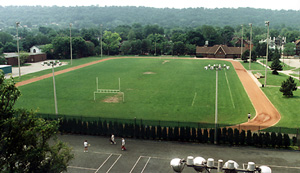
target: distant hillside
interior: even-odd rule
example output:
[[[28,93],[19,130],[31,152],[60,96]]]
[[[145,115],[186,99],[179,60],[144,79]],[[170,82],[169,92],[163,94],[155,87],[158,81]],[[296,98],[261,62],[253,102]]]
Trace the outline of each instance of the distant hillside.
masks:
[[[111,28],[120,25],[130,25],[134,23],[147,24],[157,24],[163,27],[169,28],[178,27],[194,27],[202,25],[223,26],[229,25],[234,27],[238,25],[252,23],[257,26],[263,26],[266,20],[270,20],[270,27],[278,27],[284,25],[288,27],[300,29],[300,11],[287,10],[271,10],[248,8],[244,8],[232,9],[228,8],[214,9],[196,8],[178,9],[171,9],[167,8],[163,9],[146,7],[106,7],[90,6],[86,7],[82,6],[76,7],[61,7],[55,6],[51,7],[33,6],[14,6],[4,7],[0,6],[0,28],[15,26],[15,22],[20,21],[24,25],[28,25],[29,27],[50,25],[60,28],[67,28],[69,23],[73,23],[75,27],[79,28],[88,27],[98,27],[101,23],[107,28]]]

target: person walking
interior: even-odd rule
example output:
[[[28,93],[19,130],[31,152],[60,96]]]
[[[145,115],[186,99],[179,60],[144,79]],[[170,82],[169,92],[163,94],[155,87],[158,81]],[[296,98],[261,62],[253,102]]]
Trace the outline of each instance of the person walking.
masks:
[[[125,140],[126,139],[122,138],[122,143],[121,150],[126,150],[125,145]]]
[[[111,137],[110,141],[112,145],[113,144],[116,144],[114,136],[114,134],[112,134]]]
[[[248,114],[248,122],[249,122],[251,118],[251,114],[249,112]]]
[[[88,143],[86,139],[84,142],[84,152],[88,152]]]

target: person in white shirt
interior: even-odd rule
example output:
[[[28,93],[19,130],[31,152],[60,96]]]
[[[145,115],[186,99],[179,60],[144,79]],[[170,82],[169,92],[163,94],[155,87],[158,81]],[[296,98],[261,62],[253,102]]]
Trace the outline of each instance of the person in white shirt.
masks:
[[[116,144],[114,137],[114,133],[113,135],[112,133],[110,141],[112,145],[113,144]]]
[[[122,138],[122,143],[121,150],[126,150],[125,145],[125,140],[126,139]]]
[[[88,152],[88,143],[86,139],[84,142],[84,152]]]

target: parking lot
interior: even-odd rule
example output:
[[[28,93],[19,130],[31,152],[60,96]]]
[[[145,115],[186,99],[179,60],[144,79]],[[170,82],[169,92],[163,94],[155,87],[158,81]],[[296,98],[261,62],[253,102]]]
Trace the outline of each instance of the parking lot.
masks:
[[[126,151],[121,151],[121,139],[116,137],[117,145],[111,145],[109,141],[109,137],[70,135],[58,136],[63,141],[68,143],[73,148],[74,158],[69,165],[67,172],[82,173],[108,172],[113,173],[125,172],[132,173],[172,173],[173,171],[170,166],[170,161],[174,158],[185,158],[188,156],[200,156],[206,159],[211,158],[215,160],[221,159],[225,162],[228,160],[234,160],[241,166],[249,162],[255,162],[257,166],[264,165],[271,167],[273,173],[277,173],[287,172],[292,173],[300,172],[300,162],[299,151],[294,151],[282,149],[267,149],[248,147],[235,147],[201,144],[192,143],[170,142],[132,139],[126,139]],[[89,148],[89,152],[83,152],[83,140],[87,140],[91,145]],[[195,172],[192,168],[186,167],[184,168],[183,173]]]

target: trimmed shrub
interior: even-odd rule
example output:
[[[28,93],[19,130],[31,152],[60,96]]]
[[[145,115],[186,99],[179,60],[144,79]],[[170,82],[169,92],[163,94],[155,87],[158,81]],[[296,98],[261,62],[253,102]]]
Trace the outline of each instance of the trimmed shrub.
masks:
[[[141,139],[145,139],[145,128],[143,124],[141,124],[140,127],[141,128],[140,131],[140,135]]]
[[[214,139],[215,129],[210,129],[209,132],[209,140],[211,144],[214,144]]]
[[[107,122],[106,119],[103,123],[102,134],[105,136],[109,135],[108,134]]]
[[[156,138],[156,131],[155,126],[151,126],[151,139],[155,140]]]
[[[234,143],[235,145],[239,145],[239,137],[240,139],[239,130],[238,129],[234,129]]]
[[[255,146],[259,146],[259,141],[257,133],[253,133],[253,145]]]
[[[167,127],[164,127],[162,131],[162,138],[163,140],[167,140]]]
[[[173,142],[174,138],[174,132],[173,127],[169,127],[168,130],[168,140],[172,140]]]
[[[134,132],[134,137],[138,139],[140,138],[140,125],[134,125],[134,129],[135,133]]]
[[[222,130],[222,132],[221,139],[223,144],[227,144],[228,142],[228,134],[227,133],[228,131],[226,127],[225,126]]]
[[[272,132],[271,135],[271,142],[270,142],[273,148],[275,148],[277,144],[276,139],[277,141],[277,137],[275,132]]]
[[[157,139],[160,140],[161,140],[162,136],[162,128],[159,124],[157,127]]]
[[[145,126],[145,135],[146,133],[145,138],[146,139],[150,139],[150,126]]]
[[[200,128],[198,128],[197,131],[197,141],[200,143],[204,142],[203,141],[202,129]]]
[[[103,135],[103,125],[101,120],[99,118],[97,125],[97,131],[98,135]]]
[[[251,130],[247,130],[247,137],[246,141],[247,145],[251,146],[252,144],[253,146],[252,138],[252,134]]]
[[[217,144],[220,144],[221,142],[222,133],[221,128],[217,128]]]
[[[284,134],[284,139],[283,143],[286,149],[287,148],[290,146],[290,138],[288,134]]]
[[[119,123],[116,121],[114,121],[113,126],[113,132],[112,132],[116,137],[116,135],[119,136]]]
[[[207,143],[208,141],[208,131],[209,130],[205,129],[203,131],[203,136],[202,140],[203,138],[203,143]]]
[[[297,137],[295,136],[293,136],[292,141],[292,145],[295,146],[297,145]]]
[[[264,146],[269,147],[271,144],[271,137],[269,132],[266,132],[264,136],[263,142],[264,144]]]
[[[281,148],[283,145],[283,141],[282,134],[280,133],[278,133],[276,143],[279,148]]]
[[[181,142],[185,141],[185,128],[184,127],[180,127],[180,141],[183,141]]]
[[[134,125],[132,123],[128,125],[128,136],[130,137],[134,137],[134,133],[135,133],[134,129]]]
[[[233,137],[234,139],[233,134],[233,129],[232,128],[228,128],[228,133],[227,131],[228,137],[228,142],[230,146],[232,146],[234,141]]]
[[[264,135],[263,133],[259,133],[258,140],[258,145],[261,147],[263,147],[263,143]]]
[[[129,127],[128,123],[125,123],[123,130],[124,129],[123,133],[124,131],[123,135],[124,133],[124,137],[128,138],[129,136],[130,131],[129,133]]]
[[[196,141],[196,130],[193,126],[192,130],[191,141],[194,142]]]
[[[185,130],[185,141],[189,142],[191,139],[191,131],[190,127],[186,127]]]
[[[124,124],[122,123],[120,123],[118,124],[119,128],[118,126],[119,131],[118,136],[121,137],[125,137],[124,126]]]
[[[179,140],[179,129],[180,128],[176,127],[174,129],[174,140],[177,141]]]
[[[245,145],[245,140],[246,142],[245,138],[246,140],[246,134],[245,130],[242,130],[240,134],[240,140],[239,138],[240,144],[241,145]]]

